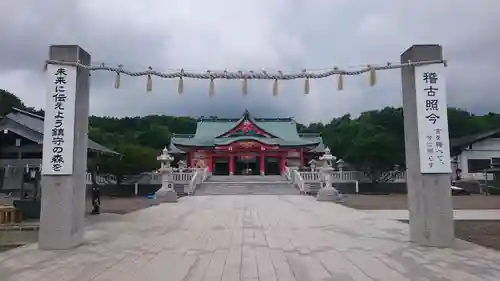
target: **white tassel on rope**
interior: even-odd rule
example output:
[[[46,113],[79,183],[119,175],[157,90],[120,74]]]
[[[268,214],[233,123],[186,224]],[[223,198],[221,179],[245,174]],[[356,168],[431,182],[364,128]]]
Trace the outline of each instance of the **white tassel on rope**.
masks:
[[[342,73],[339,73],[338,76],[337,85],[338,90],[342,90],[343,88],[343,77]],[[337,67],[335,67],[334,70],[337,71],[340,69]]]
[[[120,71],[118,71],[116,72],[115,83],[115,89],[119,89],[121,85],[121,82]],[[118,64],[118,68],[121,70],[123,66],[123,65],[120,64],[119,66]]]
[[[245,97],[248,93],[248,79],[245,77],[243,77],[243,73],[240,69],[238,72],[238,73],[240,76],[242,80],[242,93]]]
[[[310,90],[310,84],[309,77],[306,76],[304,84],[304,93],[305,95],[309,94]],[[307,75],[307,70],[305,69],[304,68],[303,73]]]
[[[178,93],[179,95],[183,93],[184,91],[184,83],[183,79],[184,73],[184,69],[181,69],[180,74],[179,80],[178,83]]]
[[[374,86],[376,83],[376,72],[374,68],[370,65],[368,65],[369,71],[369,82],[370,86]]]
[[[215,96],[215,90],[214,77],[211,75],[209,87],[209,97],[212,98]],[[207,73],[211,74],[211,71],[209,70],[207,70]]]
[[[150,73],[148,73],[147,78],[147,92],[151,92],[152,90],[152,78]],[[152,71],[152,67],[151,66],[147,68],[149,69],[147,70]]]
[[[274,78],[273,89],[273,95],[274,97],[278,97],[278,93],[279,91],[278,86],[279,88],[278,82],[279,84],[278,80],[279,80],[277,77],[275,80]],[[283,76],[283,72],[280,70],[276,71],[282,76]],[[266,74],[267,76],[267,73]]]

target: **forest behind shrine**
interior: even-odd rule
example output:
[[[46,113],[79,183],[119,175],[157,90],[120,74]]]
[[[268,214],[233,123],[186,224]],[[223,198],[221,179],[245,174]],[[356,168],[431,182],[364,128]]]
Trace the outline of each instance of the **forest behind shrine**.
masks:
[[[386,107],[382,109],[365,111],[356,117],[347,114],[343,116],[334,118],[328,123],[313,123],[306,125],[298,124],[298,131],[302,133],[321,133],[326,145],[331,148],[332,154],[352,165],[354,169],[372,172],[392,170],[396,165],[404,170],[405,163],[403,108]],[[172,133],[194,133],[196,129],[196,119],[189,117],[179,117],[163,115],[150,115],[142,117],[131,117],[119,118],[91,116],[89,120],[89,137],[99,143],[122,154],[122,158],[108,158],[101,160],[101,166],[105,170],[116,175],[134,174],[142,172],[149,172],[159,167],[156,157],[169,142]],[[483,115],[475,115],[464,109],[448,108],[449,138],[457,138],[500,128],[500,113],[490,113]],[[10,112],[13,107],[28,111],[36,114],[43,115],[43,110],[27,106],[15,94],[0,89],[0,117]]]

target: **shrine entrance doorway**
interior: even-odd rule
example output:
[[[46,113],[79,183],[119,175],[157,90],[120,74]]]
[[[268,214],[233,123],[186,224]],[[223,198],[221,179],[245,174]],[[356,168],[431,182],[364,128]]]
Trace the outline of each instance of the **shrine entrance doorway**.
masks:
[[[215,175],[229,175],[230,173],[229,164],[229,160],[226,158],[215,158],[214,161],[212,174]]]
[[[259,165],[260,161],[260,157],[258,155],[252,154],[248,154],[250,155],[243,155],[236,157],[234,173],[236,175],[260,175],[260,169]]]
[[[274,157],[268,157],[267,159],[266,157],[264,163],[265,167],[265,171],[266,175],[281,175],[281,167],[280,158]]]

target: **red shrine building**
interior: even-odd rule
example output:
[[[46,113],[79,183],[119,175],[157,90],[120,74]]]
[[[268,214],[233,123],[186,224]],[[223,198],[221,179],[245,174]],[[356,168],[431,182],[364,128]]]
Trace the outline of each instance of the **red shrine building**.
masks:
[[[198,120],[195,134],[173,134],[169,151],[178,159],[182,158],[186,160],[189,167],[208,167],[209,172],[215,175],[278,175],[284,172],[286,165],[303,167],[313,158],[322,154],[324,149],[323,141],[320,134],[298,134],[297,129],[297,123],[291,118],[256,118],[247,111],[239,118],[233,118],[203,117]]]

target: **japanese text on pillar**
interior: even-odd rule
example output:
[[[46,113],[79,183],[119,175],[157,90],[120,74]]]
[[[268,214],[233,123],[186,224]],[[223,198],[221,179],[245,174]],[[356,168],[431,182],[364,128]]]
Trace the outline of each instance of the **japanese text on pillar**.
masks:
[[[428,123],[427,125],[429,129],[425,131],[427,140],[426,145],[427,161],[426,165],[430,168],[432,168],[436,165],[446,165],[445,149],[448,149],[443,141],[442,137],[443,130],[442,126],[448,124],[443,124],[443,122],[438,122],[443,118],[442,114],[447,114],[447,107],[445,103],[443,104],[440,103],[444,100],[439,98],[440,92],[439,94],[440,89],[437,87],[437,83],[440,78],[438,72],[423,72],[421,79],[422,79],[426,86],[424,89],[425,93],[425,108],[426,114],[425,118]]]
[[[67,98],[66,91],[65,87],[67,83],[66,78],[67,74],[66,69],[62,68],[58,68],[55,74],[54,85],[54,91],[52,96],[53,100],[54,123],[51,131],[52,139],[52,156],[50,161],[52,166],[52,170],[56,172],[60,172],[65,162],[64,151],[64,133],[65,103]]]

